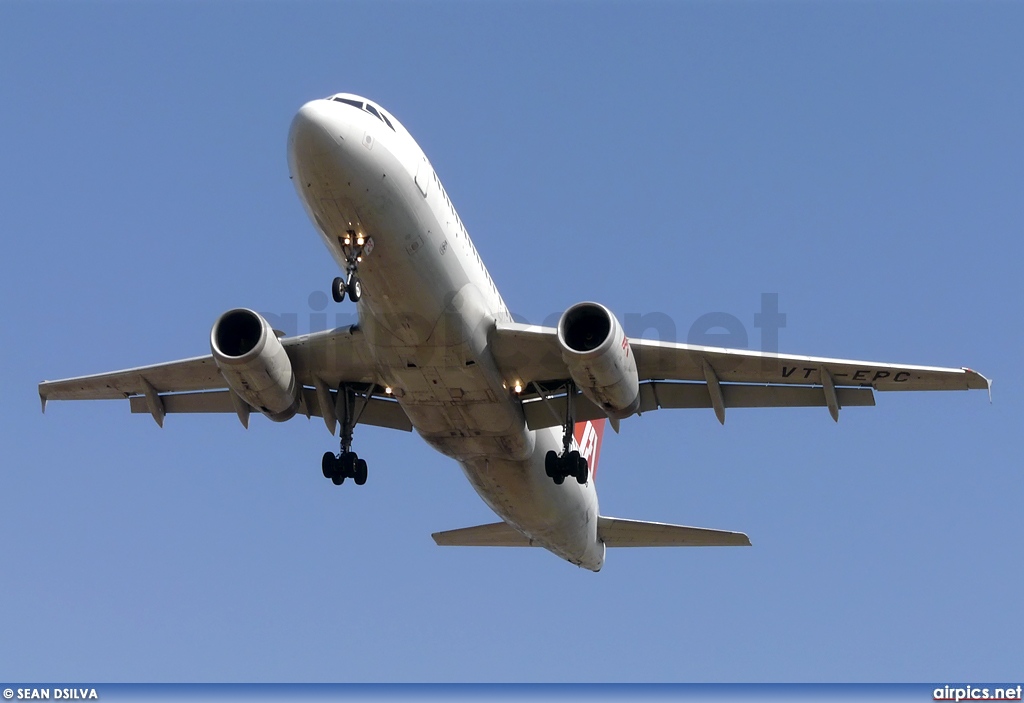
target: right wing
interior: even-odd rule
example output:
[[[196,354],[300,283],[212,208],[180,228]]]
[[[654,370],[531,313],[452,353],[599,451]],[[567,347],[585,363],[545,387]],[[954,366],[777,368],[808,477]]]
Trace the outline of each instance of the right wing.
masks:
[[[705,381],[707,367],[711,368],[720,382],[756,383],[790,385],[810,384],[823,385],[822,370],[828,373],[836,386],[869,387],[879,391],[908,391],[989,389],[990,381],[969,368],[953,368],[885,363],[751,351],[664,342],[641,339],[630,340],[641,379],[665,379]]]
[[[44,411],[48,400],[128,399],[133,413],[149,413],[161,424],[166,413],[203,413],[235,412],[246,427],[252,408],[228,388],[211,355],[111,372],[40,383],[39,393]],[[303,414],[323,417],[333,434],[332,419],[336,417],[337,389],[343,383],[354,387],[364,395],[358,422],[410,431],[413,426],[395,399],[384,394],[364,337],[357,327],[346,327],[281,340],[290,360],[296,379],[303,387],[301,398]]]
[[[827,407],[835,420],[841,407],[874,405],[873,391],[990,389],[991,382],[971,369],[895,364],[771,353],[636,339],[631,339],[628,343],[635,358],[640,383],[641,401],[639,413],[661,408],[712,408],[723,423],[726,407]],[[498,323],[491,334],[491,347],[500,368],[508,376],[520,379],[526,391],[521,395],[527,422],[532,429],[559,425],[563,421],[566,397],[556,391],[570,376],[554,328],[515,323]],[[605,418],[604,411],[579,394],[573,399],[576,420]]]

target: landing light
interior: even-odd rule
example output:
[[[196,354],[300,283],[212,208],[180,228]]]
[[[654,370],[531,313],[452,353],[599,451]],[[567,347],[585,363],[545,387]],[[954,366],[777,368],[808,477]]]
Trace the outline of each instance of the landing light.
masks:
[[[344,240],[344,244],[347,246],[351,244],[351,239],[347,237]]]
[[[522,392],[523,388],[523,387],[521,383],[522,382],[516,381],[514,385],[513,389],[516,394],[520,394]]]
[[[364,243],[364,237],[360,236],[359,236],[356,241],[356,242],[358,246],[362,246]]]
[[[387,395],[391,395],[393,391],[391,387],[390,386],[386,386],[384,390]]]

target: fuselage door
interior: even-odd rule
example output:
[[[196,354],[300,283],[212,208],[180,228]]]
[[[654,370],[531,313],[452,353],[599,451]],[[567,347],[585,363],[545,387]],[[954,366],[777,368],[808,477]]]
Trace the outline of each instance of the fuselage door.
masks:
[[[428,186],[431,178],[432,170],[425,156],[423,156],[419,163],[415,177],[415,181],[423,196],[426,197],[428,192]]]

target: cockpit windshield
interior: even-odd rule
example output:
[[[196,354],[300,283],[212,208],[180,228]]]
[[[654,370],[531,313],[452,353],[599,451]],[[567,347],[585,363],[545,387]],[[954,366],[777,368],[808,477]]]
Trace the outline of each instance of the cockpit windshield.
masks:
[[[337,96],[332,98],[335,101],[344,103],[362,109],[364,104],[360,101],[359,101]]]
[[[388,117],[380,110],[371,104],[356,100],[339,96],[332,96],[331,100],[349,105],[365,111],[376,117],[387,125],[392,131],[396,131]]]

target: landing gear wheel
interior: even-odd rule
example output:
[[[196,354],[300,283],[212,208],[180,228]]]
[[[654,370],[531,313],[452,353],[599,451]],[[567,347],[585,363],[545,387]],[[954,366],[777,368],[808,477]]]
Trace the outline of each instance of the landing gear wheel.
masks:
[[[358,302],[362,294],[361,284],[358,278],[359,265],[365,257],[370,255],[374,248],[373,239],[364,233],[360,233],[353,229],[347,229],[343,235],[337,237],[338,245],[344,260],[342,267],[344,274],[344,280],[335,279],[332,290],[336,302],[342,302],[346,293],[353,302]]]
[[[332,478],[336,474],[337,460],[336,456],[331,452],[327,452],[323,455],[322,464],[322,470],[324,478]]]
[[[353,275],[350,280],[347,287],[350,299],[354,302],[358,302],[361,297],[361,283],[357,277]]]
[[[574,450],[566,455],[563,460],[564,464],[563,471],[567,478],[570,476],[576,479],[578,483],[582,484],[586,482],[586,477],[585,468],[581,474],[581,464],[585,463],[585,459],[581,457],[578,451]],[[579,480],[582,474],[584,480]]]
[[[332,282],[331,291],[333,300],[337,303],[343,302],[346,292],[346,285],[344,279],[340,277],[335,277]]]
[[[555,451],[552,450],[547,452],[545,459],[545,470],[546,474],[549,478],[553,478],[559,471],[559,457]]]
[[[562,485],[565,479],[564,475],[560,473],[557,473],[553,478],[555,484],[558,485]]]
[[[340,453],[336,455],[330,452],[323,454],[322,467],[324,476],[331,479],[335,485],[341,485],[347,479],[352,479],[359,486],[366,484],[368,472],[366,461],[362,459],[352,450],[353,430],[359,415],[364,407],[381,387],[372,383],[369,388],[357,390],[343,383],[338,388],[338,398],[336,404],[337,419],[340,423]],[[354,297],[358,297],[358,291],[351,287],[355,280],[350,272],[348,285],[342,284]]]
[[[578,457],[575,466],[575,477],[578,484],[582,485],[586,484],[588,477],[588,463],[585,457]]]

